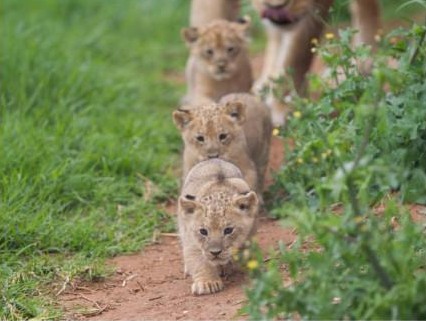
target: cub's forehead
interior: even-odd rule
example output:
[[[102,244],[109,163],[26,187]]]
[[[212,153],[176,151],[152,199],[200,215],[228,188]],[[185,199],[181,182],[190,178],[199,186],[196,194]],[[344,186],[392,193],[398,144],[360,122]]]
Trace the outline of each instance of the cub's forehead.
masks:
[[[217,117],[220,113],[220,106],[217,104],[213,103],[213,104],[202,105],[192,110],[193,114],[201,118],[210,118]]]
[[[230,42],[238,42],[243,41],[241,37],[238,33],[235,27],[230,22],[224,21],[217,21],[205,27],[200,29],[199,43],[202,45],[211,45],[219,47],[225,45]]]
[[[216,125],[223,124],[223,120],[224,110],[222,106],[217,104],[212,104],[210,105],[206,105],[195,108],[193,111],[194,118],[198,121],[200,125],[207,129],[208,125],[209,124],[214,124]]]
[[[231,207],[233,194],[228,191],[217,191],[208,194],[200,199],[200,202],[205,206],[206,210],[204,214],[205,217],[216,218],[225,218],[228,212],[228,209]]]

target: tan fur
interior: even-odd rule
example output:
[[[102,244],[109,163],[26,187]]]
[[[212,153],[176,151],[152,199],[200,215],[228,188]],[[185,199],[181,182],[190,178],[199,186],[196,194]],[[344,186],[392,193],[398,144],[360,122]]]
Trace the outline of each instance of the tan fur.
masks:
[[[311,39],[320,38],[329,9],[334,1],[330,0],[252,0],[255,8],[263,18],[268,9],[274,8],[284,8],[294,21],[290,23],[279,25],[273,22],[271,18],[264,17],[264,22],[268,40],[265,55],[265,59],[261,75],[254,85],[253,90],[258,93],[265,87],[275,87],[271,80],[284,75],[290,69],[295,88],[299,94],[304,94],[306,89],[305,76],[310,67],[313,56],[311,52]],[[351,3],[353,26],[360,31],[356,37],[354,44],[365,43],[375,47],[374,37],[377,33],[379,25],[379,5],[378,0],[353,0]],[[267,103],[272,109],[272,116],[274,125],[282,125],[285,119],[286,105],[282,99],[278,99],[272,95],[270,90],[267,99]],[[368,69],[368,63],[360,66],[363,70]],[[289,86],[287,82],[287,94]]]
[[[220,275],[232,265],[232,255],[248,241],[254,232],[259,208],[257,196],[243,179],[240,171],[234,164],[218,159],[211,159],[200,163],[192,168],[185,180],[178,203],[178,216],[179,230],[182,242],[185,268],[185,275],[191,275],[193,280],[192,293],[197,295],[214,293],[223,289],[223,284]]]
[[[239,13],[240,5],[239,0],[191,0],[190,17],[190,26],[194,27],[198,27],[203,26],[215,20],[224,19],[230,21],[236,21],[238,17]]]
[[[220,158],[235,164],[242,172],[245,179],[252,188],[261,196],[265,171],[268,160],[272,126],[269,109],[255,97],[249,94],[232,94],[224,97],[218,104],[201,105],[196,108],[183,108],[176,110],[173,114],[175,124],[180,129],[185,146],[183,157],[183,177],[185,177],[191,168],[199,162],[211,158]]]
[[[207,26],[186,28],[182,30],[182,36],[190,49],[190,56],[187,63],[186,72],[186,77],[188,92],[182,103],[195,105],[208,99],[217,101],[222,97],[227,94],[235,92],[249,92],[253,83],[251,67],[248,52],[246,35],[250,22],[246,20],[240,23],[221,20],[217,20],[205,25]]]

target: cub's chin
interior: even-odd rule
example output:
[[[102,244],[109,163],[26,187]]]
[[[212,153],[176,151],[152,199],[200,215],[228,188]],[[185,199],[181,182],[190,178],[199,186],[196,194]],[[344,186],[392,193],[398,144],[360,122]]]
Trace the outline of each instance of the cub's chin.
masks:
[[[226,80],[230,78],[231,78],[232,74],[228,72],[215,72],[211,74],[213,75],[212,76],[215,80],[220,81]]]
[[[205,255],[206,260],[211,264],[215,266],[220,266],[228,264],[230,261],[231,263],[231,258],[230,256],[225,258],[217,258],[211,259],[213,258],[207,257]]]
[[[212,260],[209,260],[212,265],[217,266],[222,266],[227,264],[232,260],[228,259],[216,259]]]

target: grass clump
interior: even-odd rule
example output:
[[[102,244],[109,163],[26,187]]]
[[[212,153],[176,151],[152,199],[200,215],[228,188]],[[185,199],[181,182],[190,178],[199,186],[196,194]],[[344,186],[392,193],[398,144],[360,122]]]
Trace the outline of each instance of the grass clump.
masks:
[[[2,4],[1,19],[0,81],[2,85],[0,101],[0,243],[0,319],[55,318],[58,314],[49,295],[48,287],[54,279],[59,282],[77,276],[95,279],[105,274],[101,258],[119,253],[135,251],[150,240],[154,229],[170,230],[172,219],[157,205],[176,193],[178,182],[174,173],[181,141],[172,124],[170,113],[183,93],[183,85],[167,76],[171,70],[183,70],[187,51],[181,44],[177,27],[186,25],[186,4],[180,2],[156,1],[145,2],[137,1],[117,2],[65,0],[25,1],[4,0]]]

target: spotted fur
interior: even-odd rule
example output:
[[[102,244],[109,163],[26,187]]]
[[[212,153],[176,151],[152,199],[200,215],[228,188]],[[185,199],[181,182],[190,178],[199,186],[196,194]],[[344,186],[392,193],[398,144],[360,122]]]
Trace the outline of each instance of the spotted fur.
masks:
[[[198,162],[212,158],[220,158],[233,163],[242,171],[244,179],[261,196],[263,185],[263,179],[269,155],[270,140],[272,127],[268,108],[253,96],[248,94],[232,94],[224,97],[220,102],[198,106],[194,108],[182,108],[175,111],[173,115],[176,126],[180,129],[185,146],[183,158],[183,178],[187,175],[188,171]]]
[[[224,287],[220,276],[221,272],[232,264],[232,255],[248,241],[254,232],[259,208],[259,201],[256,194],[243,179],[242,174],[236,166],[228,162],[218,159],[213,159],[201,162],[192,168],[185,181],[178,203],[178,215],[179,229],[182,241],[186,275],[191,275],[193,279],[192,292],[196,294],[206,294],[219,291]]]

